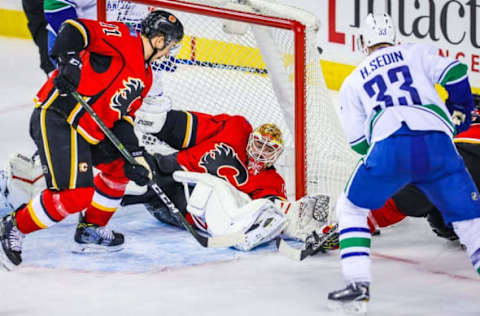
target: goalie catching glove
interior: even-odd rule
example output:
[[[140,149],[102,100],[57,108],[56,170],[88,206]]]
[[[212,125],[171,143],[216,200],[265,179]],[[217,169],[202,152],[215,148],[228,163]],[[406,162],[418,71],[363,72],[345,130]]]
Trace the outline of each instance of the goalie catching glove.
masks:
[[[320,235],[323,233],[323,230],[327,223],[329,212],[330,198],[326,195],[318,195],[314,196],[306,196],[294,202],[288,202],[279,200],[275,201],[276,205],[281,209],[286,216],[288,223],[283,233],[286,237],[302,241],[306,241],[307,237],[311,235],[313,231]]]

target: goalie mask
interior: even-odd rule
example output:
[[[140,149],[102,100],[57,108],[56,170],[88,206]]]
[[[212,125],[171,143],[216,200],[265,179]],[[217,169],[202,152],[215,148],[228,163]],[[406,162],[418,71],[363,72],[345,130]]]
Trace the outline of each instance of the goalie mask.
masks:
[[[367,15],[362,28],[361,34],[357,40],[357,44],[359,48],[363,52],[368,55],[368,48],[377,45],[382,44],[386,44],[395,45],[396,37],[396,33],[394,25],[391,17],[387,13],[373,15],[372,13]]]
[[[248,170],[255,175],[267,168],[272,166],[284,150],[284,143],[281,130],[276,125],[272,123],[264,124],[254,129],[250,135],[247,146],[248,162]]]

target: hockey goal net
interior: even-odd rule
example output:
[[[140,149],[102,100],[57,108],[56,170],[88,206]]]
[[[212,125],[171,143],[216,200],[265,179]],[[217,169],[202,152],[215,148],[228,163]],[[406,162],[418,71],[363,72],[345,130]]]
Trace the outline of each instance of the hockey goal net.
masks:
[[[244,115],[254,127],[269,122],[277,124],[283,132],[286,145],[285,152],[275,165],[286,181],[289,198],[299,198],[307,194],[328,194],[334,202],[343,188],[356,160],[355,156],[347,144],[334,107],[327,91],[320,65],[319,53],[315,44],[318,26],[315,16],[308,12],[296,8],[283,5],[271,0],[198,0],[192,1],[162,0],[136,0],[128,1],[98,0],[99,19],[123,21],[135,25],[151,10],[159,8],[169,11],[176,15],[184,25],[185,33],[180,53],[176,57],[174,67],[166,67],[152,89],[160,89],[173,100],[173,107],[216,114],[223,113]]]

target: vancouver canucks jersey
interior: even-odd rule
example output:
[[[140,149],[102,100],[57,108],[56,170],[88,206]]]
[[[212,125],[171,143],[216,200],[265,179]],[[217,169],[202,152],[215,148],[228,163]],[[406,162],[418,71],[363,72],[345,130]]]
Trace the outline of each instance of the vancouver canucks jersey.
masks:
[[[345,80],[340,91],[341,114],[344,127],[349,143],[356,151],[364,153],[371,143],[388,137],[401,127],[403,121],[411,130],[434,131],[441,131],[453,136],[455,130],[448,110],[435,89],[434,84],[438,83],[444,86],[466,78],[467,67],[456,60],[439,56],[436,50],[429,46],[421,44],[405,44],[378,49],[367,57]]]

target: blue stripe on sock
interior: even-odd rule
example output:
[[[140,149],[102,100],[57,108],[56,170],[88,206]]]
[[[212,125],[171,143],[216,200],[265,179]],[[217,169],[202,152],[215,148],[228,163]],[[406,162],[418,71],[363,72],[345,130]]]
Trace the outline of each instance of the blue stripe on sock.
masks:
[[[474,266],[479,262],[480,262],[480,248],[478,249],[471,255],[471,259],[472,263]]]
[[[346,228],[342,230],[341,230],[339,234],[341,235],[345,233],[354,232],[363,232],[370,233],[370,230],[368,228],[358,227],[349,227],[351,228]]]
[[[343,259],[354,256],[369,256],[369,253],[365,252],[351,252],[349,253],[348,253],[341,255],[341,259]]]

